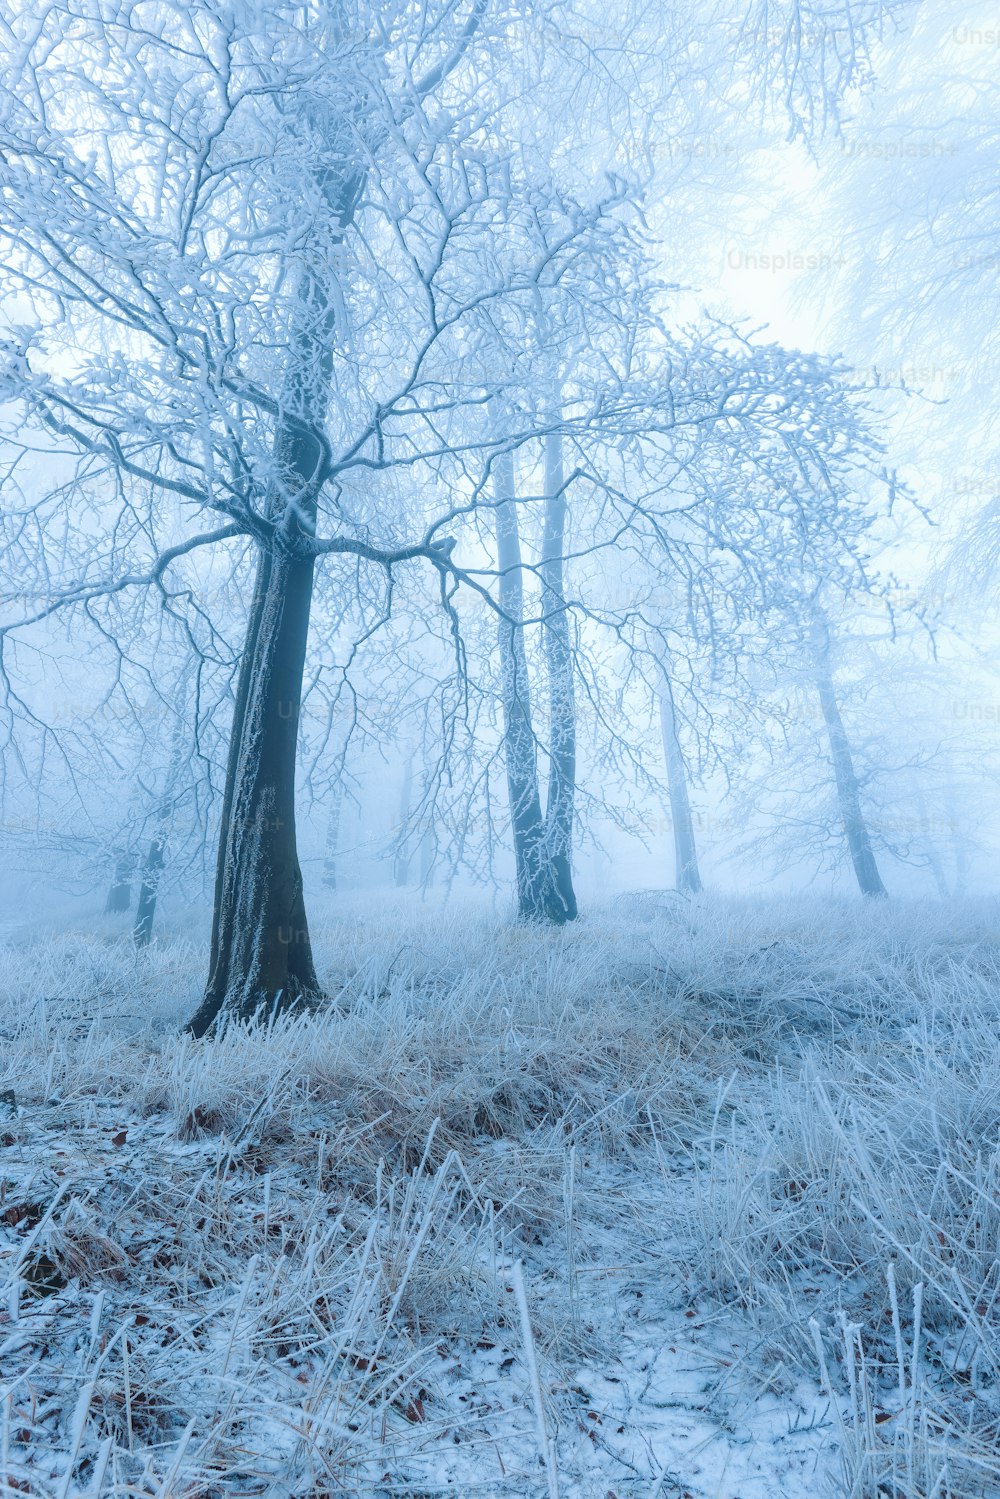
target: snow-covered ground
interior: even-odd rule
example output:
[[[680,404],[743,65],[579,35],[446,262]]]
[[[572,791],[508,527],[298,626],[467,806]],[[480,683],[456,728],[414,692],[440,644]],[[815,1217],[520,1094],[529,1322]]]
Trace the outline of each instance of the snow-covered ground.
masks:
[[[619,900],[560,933],[524,930],[470,908],[435,913],[403,900],[332,907],[318,934],[318,962],[336,1006],[325,1016],[195,1044],[178,1033],[203,977],[204,953],[178,935],[139,958],[104,927],[0,948],[0,1227],[3,1243],[0,1366],[0,1493],[46,1496],[429,1495],[730,1499],[1000,1495],[1000,913],[996,905],[695,901],[654,894]]]

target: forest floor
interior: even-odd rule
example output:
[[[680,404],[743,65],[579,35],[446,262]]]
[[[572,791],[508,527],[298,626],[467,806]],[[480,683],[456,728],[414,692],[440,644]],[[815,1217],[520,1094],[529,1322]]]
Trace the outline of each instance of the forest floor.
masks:
[[[323,1016],[197,1043],[179,1034],[206,966],[201,946],[171,931],[140,958],[102,922],[70,935],[9,936],[0,957],[0,1495],[324,1498],[331,1495],[697,1499],[949,1499],[1000,1495],[1000,908],[995,904],[697,900],[653,892],[612,902],[563,932],[528,931],[468,907],[435,912],[411,900],[341,899],[317,924],[317,962],[334,1004]]]

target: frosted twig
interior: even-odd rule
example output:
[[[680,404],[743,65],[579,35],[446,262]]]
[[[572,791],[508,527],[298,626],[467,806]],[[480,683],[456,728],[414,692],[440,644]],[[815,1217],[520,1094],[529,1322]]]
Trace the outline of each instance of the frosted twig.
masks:
[[[514,1263],[511,1273],[519,1312],[525,1359],[531,1387],[540,1449],[546,1468],[549,1499],[559,1499],[559,1487],[555,1453],[547,1431],[543,1398],[536,1356],[535,1347],[521,1264],[520,1259]]]

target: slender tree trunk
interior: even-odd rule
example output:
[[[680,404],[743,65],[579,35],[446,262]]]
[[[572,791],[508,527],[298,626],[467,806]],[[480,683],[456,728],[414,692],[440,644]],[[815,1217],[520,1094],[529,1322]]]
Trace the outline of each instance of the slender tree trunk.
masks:
[[[880,875],[860,801],[860,791],[849,741],[838,704],[830,662],[829,635],[825,621],[818,617],[813,622],[813,637],[816,683],[827,733],[833,765],[840,812],[854,870],[862,894],[869,897],[885,897],[887,893]]]
[[[338,882],[338,859],[343,798],[343,784],[342,777],[338,775],[332,790],[326,830],[325,853],[323,868],[323,883],[328,889],[336,891]]]
[[[563,923],[567,918],[567,907],[556,886],[548,849],[538,785],[537,758],[523,628],[523,592],[520,538],[516,511],[513,456],[502,452],[494,462],[495,521],[499,576],[499,601],[502,612],[498,628],[506,771],[514,846],[519,915],[526,919]]]
[[[435,842],[433,830],[428,823],[422,834],[419,847],[419,877],[421,889],[426,890],[432,886],[434,878],[435,848]]]
[[[399,826],[393,864],[394,885],[398,888],[405,888],[409,880],[410,858],[409,826],[411,809],[413,760],[411,754],[406,761],[400,797]]]
[[[133,935],[133,940],[137,948],[148,946],[152,938],[157,902],[165,861],[165,854],[185,752],[185,730],[187,726],[187,706],[189,686],[195,660],[190,656],[182,671],[175,692],[175,714],[170,755],[163,792],[158,809],[154,829],[143,864]]]
[[[675,853],[675,882],[677,890],[695,895],[702,889],[689,793],[687,769],[677,730],[675,706],[670,678],[665,668],[660,666],[659,708],[662,740],[667,774]]]
[[[966,840],[959,827],[957,820],[953,817],[950,822],[950,830],[955,866],[954,897],[963,897],[967,892],[968,870],[968,850]]]
[[[929,869],[932,875],[937,893],[940,899],[948,899],[950,894],[941,859],[937,852],[932,847],[927,856]]]
[[[421,789],[420,804],[422,808],[417,849],[419,886],[424,893],[433,885],[435,863],[437,852],[437,841],[434,823],[434,798],[432,794],[433,773],[425,768],[421,778]]]
[[[915,790],[914,800],[921,826],[921,831],[925,833],[927,840],[926,862],[933,879],[939,898],[948,899],[949,891],[942,861],[934,842],[933,830],[925,799],[918,785]]]
[[[270,551],[260,555],[247,644],[241,665],[233,736],[231,741],[218,863],[211,968],[204,1001],[189,1025],[195,1035],[203,1035],[223,1009],[234,1018],[248,1021],[262,1012],[277,1013],[318,995],[297,850],[295,819],[295,771],[301,692],[313,582],[313,559]]]
[[[564,586],[564,561],[567,506],[563,480],[562,443],[559,434],[549,434],[545,440],[545,508],[541,565],[543,632],[549,696],[549,770],[545,815],[547,847],[556,894],[562,903],[565,921],[577,918],[578,910],[572,879],[572,844],[576,782],[576,724],[572,650]]]
[[[167,801],[158,814],[156,830],[151,839],[143,865],[133,936],[133,940],[137,949],[147,946],[151,943],[158,894],[164,863],[168,826],[172,801]]]
[[[129,852],[121,852],[116,857],[114,877],[106,898],[105,910],[106,914],[119,914],[129,911],[131,904],[131,884],[135,866],[134,856]]]

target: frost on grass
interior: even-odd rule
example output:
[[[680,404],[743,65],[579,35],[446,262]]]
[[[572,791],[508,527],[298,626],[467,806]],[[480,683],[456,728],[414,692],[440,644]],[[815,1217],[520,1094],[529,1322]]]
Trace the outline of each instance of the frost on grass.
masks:
[[[0,954],[4,1000],[0,1021],[0,1222],[3,1234],[0,1455],[7,1492],[44,1496],[417,1494],[810,1496],[903,1499],[1000,1494],[1000,1047],[994,910],[691,902],[652,898],[617,904],[557,934],[519,929],[469,912],[416,920],[401,906],[330,922],[317,947],[333,1003],[328,1013],[196,1044],[177,1031],[200,977],[201,954],[179,941],[136,956],[96,934]]]

